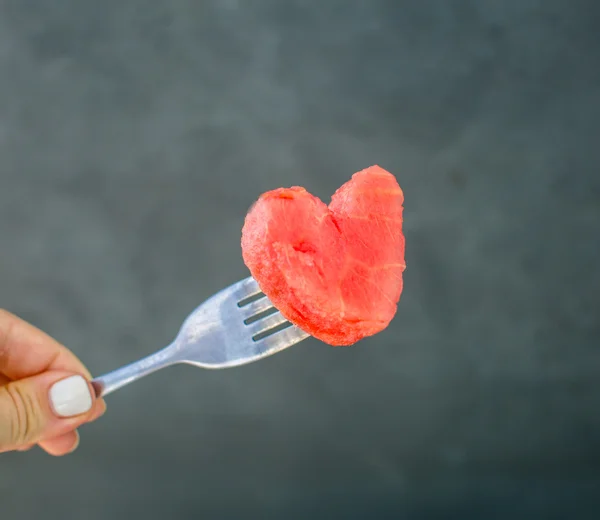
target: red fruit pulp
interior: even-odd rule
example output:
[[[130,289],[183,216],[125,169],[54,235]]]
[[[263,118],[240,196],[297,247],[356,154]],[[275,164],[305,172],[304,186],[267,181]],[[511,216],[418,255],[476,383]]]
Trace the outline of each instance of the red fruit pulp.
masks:
[[[264,293],[287,319],[311,335],[331,345],[350,345],[365,337],[373,335],[385,329],[394,317],[403,286],[402,274],[405,269],[405,241],[402,231],[403,193],[394,176],[379,166],[372,166],[357,173],[337,190],[328,206],[301,187],[279,188],[263,194],[247,214],[242,232],[242,253],[244,261]]]

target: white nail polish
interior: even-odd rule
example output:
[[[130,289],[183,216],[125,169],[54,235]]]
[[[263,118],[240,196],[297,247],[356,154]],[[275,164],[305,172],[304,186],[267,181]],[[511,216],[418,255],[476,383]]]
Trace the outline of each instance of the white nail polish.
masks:
[[[52,386],[49,393],[50,401],[56,415],[63,417],[70,417],[82,414],[88,412],[92,406],[92,397],[89,390],[88,384],[82,376],[76,375],[59,381]]]

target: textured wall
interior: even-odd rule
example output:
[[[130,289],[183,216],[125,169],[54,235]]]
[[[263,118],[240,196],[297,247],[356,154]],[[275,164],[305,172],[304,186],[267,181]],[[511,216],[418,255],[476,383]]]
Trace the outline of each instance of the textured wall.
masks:
[[[169,0],[0,0],[0,303],[67,343],[96,375],[147,354],[170,341],[185,315],[214,291],[246,275],[238,241],[245,211],[261,191],[298,183],[325,199],[355,171],[377,162],[396,174],[406,196],[407,272],[398,315],[387,331],[352,348],[334,349],[312,340],[261,363],[220,373],[176,366],[111,395],[104,419],[83,429],[78,452],[60,461],[39,452],[0,455],[0,517],[4,519],[202,519],[411,518],[596,518],[600,485],[600,287],[598,227],[600,223],[600,8],[595,0],[415,1]]]

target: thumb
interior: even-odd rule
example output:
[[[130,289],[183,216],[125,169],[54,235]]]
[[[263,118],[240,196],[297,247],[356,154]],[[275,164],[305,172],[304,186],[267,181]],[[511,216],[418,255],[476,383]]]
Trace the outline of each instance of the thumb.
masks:
[[[91,384],[81,375],[62,371],[50,371],[38,375],[12,382],[0,387],[0,452],[16,449],[24,445],[33,444],[43,440],[57,437],[73,430],[93,417],[96,400]]]

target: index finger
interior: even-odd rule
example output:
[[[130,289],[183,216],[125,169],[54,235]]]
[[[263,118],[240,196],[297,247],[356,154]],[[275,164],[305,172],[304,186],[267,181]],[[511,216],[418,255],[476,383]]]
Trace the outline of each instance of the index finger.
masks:
[[[79,373],[91,379],[91,375],[79,359],[64,346],[37,328],[5,310],[0,309],[0,373],[13,380],[17,380],[36,375],[49,370],[62,370]]]

